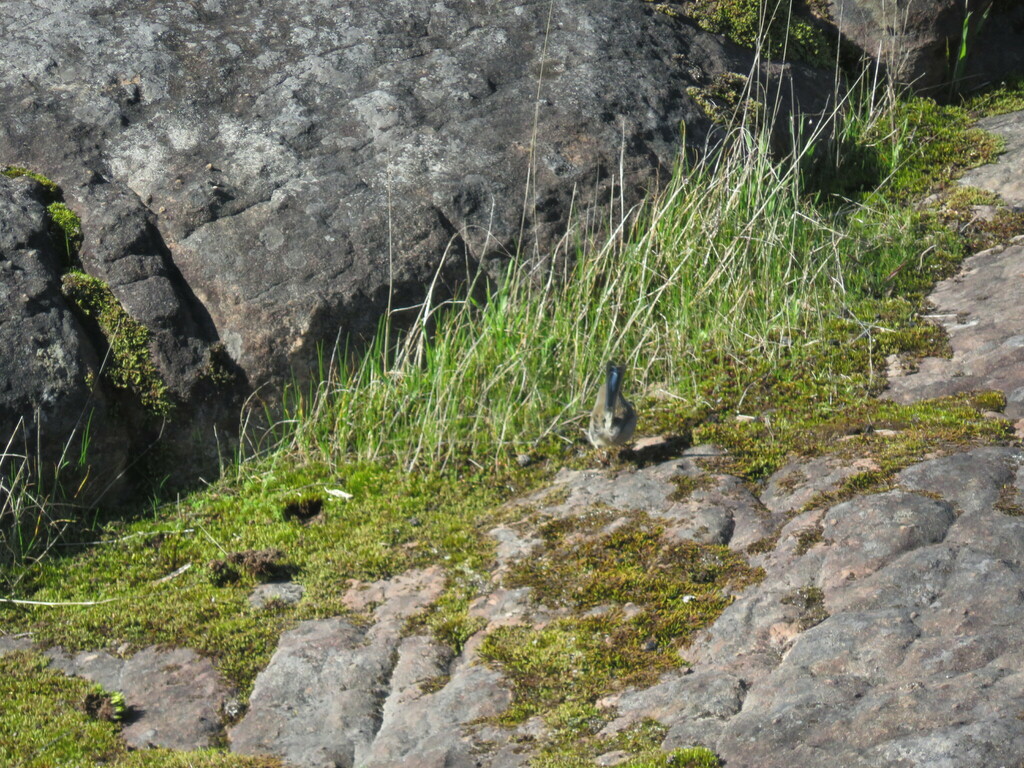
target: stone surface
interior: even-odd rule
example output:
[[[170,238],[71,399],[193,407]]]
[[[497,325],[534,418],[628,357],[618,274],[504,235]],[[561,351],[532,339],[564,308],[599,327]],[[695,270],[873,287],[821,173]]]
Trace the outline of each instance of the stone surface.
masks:
[[[42,186],[29,178],[0,176],[0,298],[5,308],[0,328],[0,440],[11,441],[11,453],[40,457],[46,466],[67,465],[62,481],[71,486],[78,482],[70,475],[79,470],[91,480],[79,502],[117,499],[133,474],[147,475],[141,465],[160,437],[166,462],[160,471],[170,488],[191,481],[197,474],[217,471],[216,426],[222,435],[231,435],[239,403],[232,395],[232,364],[224,358],[225,384],[216,384],[208,377],[212,357],[218,353],[195,316],[201,310],[184,306],[176,293],[185,290],[180,277],[161,253],[144,210],[135,199],[125,200],[103,185],[91,194],[95,204],[88,225],[93,236],[81,257],[93,273],[102,277],[121,301],[139,310],[133,317],[151,329],[149,351],[167,386],[174,409],[171,423],[150,413],[131,393],[110,384],[103,373],[109,363],[109,344],[97,324],[61,295],[61,275],[70,267],[63,236],[52,234]],[[197,419],[207,429],[193,431]]]
[[[828,15],[836,30],[870,57],[881,63],[896,82],[911,86],[920,92],[943,96],[948,95],[955,57],[960,52],[966,14],[971,13],[972,25],[959,86],[962,90],[973,90],[1024,70],[1024,10],[1016,3],[991,2],[987,0],[907,0],[897,3],[880,0],[827,0]],[[982,22],[982,13],[989,8],[988,18]]]
[[[977,122],[977,127],[1002,137],[1005,143],[1005,150],[995,162],[967,171],[959,180],[960,184],[980,188],[997,193],[1010,206],[1019,209],[1024,208],[1024,180],[1020,171],[1024,163],[1024,112],[1014,112],[983,119]]]
[[[302,585],[294,582],[272,582],[257,585],[249,596],[248,601],[252,607],[259,609],[273,603],[294,604],[299,602],[306,591]]]
[[[784,515],[798,511],[829,493],[838,490],[847,479],[865,472],[875,471],[880,468],[873,460],[861,458],[847,459],[837,456],[822,456],[811,458],[798,458],[792,460],[775,472],[768,478],[759,498],[766,508],[776,515]]]
[[[1024,274],[1024,243],[985,251],[966,259],[958,275],[940,282],[928,299],[936,307],[930,317],[947,331],[953,352],[952,358],[925,358],[919,361],[917,372],[891,379],[883,397],[904,403],[975,390],[1000,390],[1007,396],[1005,414],[1012,419],[1024,418],[1024,335],[1012,330],[1024,328],[1024,308],[1017,287]]]
[[[637,513],[648,515],[662,524],[666,535],[677,540],[690,539],[704,543],[725,544],[740,549],[775,533],[785,518],[768,510],[737,477],[705,472],[700,460],[713,458],[721,453],[708,445],[688,449],[681,459],[663,462],[625,473],[610,473],[599,470],[562,470],[555,478],[551,486],[512,503],[512,507],[541,507],[544,515],[557,518],[584,517],[593,513],[622,513],[608,527],[616,526],[621,519]],[[502,525],[489,533],[497,542],[498,574],[511,562],[520,559],[541,543],[530,527]]]
[[[193,750],[214,746],[220,738],[222,707],[230,694],[210,661],[187,649],[162,649],[150,646],[124,660],[104,652],[82,652],[70,655],[58,649],[47,651],[54,667],[67,674],[83,677],[102,685],[106,690],[123,692],[128,709],[121,735],[130,747],[139,748],[156,746],[182,750]]]
[[[100,361],[85,331],[60,292],[61,258],[52,239],[41,187],[27,178],[13,179],[0,175],[0,300],[4,309],[0,320],[0,406],[0,440],[8,447],[0,466],[5,476],[14,473],[6,454],[38,455],[49,465],[60,463],[62,455],[79,456],[85,422],[91,411],[97,415],[97,439],[102,450],[103,465],[96,468],[107,482],[123,468],[127,455],[124,446],[113,444],[101,426],[106,420],[107,406],[103,391],[95,391],[86,383],[98,376]]]
[[[903,490],[858,497],[830,508],[822,517],[823,540],[802,554],[787,545],[785,531],[777,549],[764,558],[768,578],[741,596],[685,655],[694,663],[693,672],[669,675],[655,688],[618,695],[603,702],[617,707],[618,717],[605,731],[611,734],[642,717],[654,717],[669,727],[665,748],[701,743],[715,750],[727,764],[770,766],[808,765],[821,761],[847,766],[871,766],[883,763],[917,766],[1012,765],[1024,748],[1024,724],[1014,715],[1024,702],[1019,634],[1024,607],[1020,586],[1024,572],[1024,521],[993,506],[1008,482],[1015,483],[1023,456],[1015,449],[984,448],[911,466],[900,477],[900,483],[914,488],[936,479],[927,497]],[[820,589],[823,611],[808,617],[805,604],[786,598],[799,587]]]
[[[232,752],[244,754],[268,754],[282,757],[289,765],[305,768],[400,765],[409,759],[426,768],[476,765],[469,730],[474,721],[501,714],[512,698],[498,671],[452,659],[451,651],[428,636],[404,636],[405,621],[435,601],[445,583],[442,569],[433,568],[351,588],[344,599],[355,611],[373,610],[373,623],[360,626],[343,617],[305,622],[283,635],[267,668],[257,678],[247,714],[229,733]]]

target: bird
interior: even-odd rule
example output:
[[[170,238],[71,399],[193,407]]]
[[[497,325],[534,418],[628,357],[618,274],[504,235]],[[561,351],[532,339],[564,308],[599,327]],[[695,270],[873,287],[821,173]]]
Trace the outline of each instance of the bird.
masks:
[[[591,414],[587,437],[596,448],[605,448],[624,444],[633,436],[637,422],[637,414],[633,404],[624,398],[621,393],[624,368],[609,361],[606,365],[606,377],[603,386],[599,389],[595,404]]]

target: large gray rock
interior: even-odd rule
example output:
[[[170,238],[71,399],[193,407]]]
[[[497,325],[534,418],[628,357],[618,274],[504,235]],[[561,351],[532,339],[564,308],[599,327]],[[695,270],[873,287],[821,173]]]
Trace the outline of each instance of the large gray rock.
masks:
[[[828,15],[840,34],[882,65],[895,82],[911,86],[921,92],[947,95],[954,73],[960,76],[959,89],[975,89],[1024,71],[1024,9],[1017,3],[993,3],[989,0],[909,0],[897,3],[884,0],[828,0]],[[954,65],[960,53],[967,13],[970,17],[966,58],[957,74]],[[982,15],[987,7],[989,17],[982,22]]]
[[[473,277],[482,263],[497,275],[511,253],[542,254],[564,233],[569,213],[624,193],[628,202],[668,177],[684,124],[691,147],[704,146],[712,125],[685,90],[725,70],[750,71],[751,56],[643,2],[481,3],[459,0],[359,0],[343,3],[285,0],[256,4],[201,2],[141,6],[126,0],[61,0],[55,3],[7,2],[0,23],[5,55],[0,62],[0,162],[32,167],[59,182],[84,221],[83,264],[111,283],[130,314],[154,328],[159,359],[200,360],[210,340],[219,338],[255,385],[309,371],[320,345],[373,332],[392,292],[394,307],[420,302],[436,274],[440,294]],[[828,79],[815,90],[801,74],[796,93],[828,93]],[[774,82],[795,72],[777,66],[764,74]]]

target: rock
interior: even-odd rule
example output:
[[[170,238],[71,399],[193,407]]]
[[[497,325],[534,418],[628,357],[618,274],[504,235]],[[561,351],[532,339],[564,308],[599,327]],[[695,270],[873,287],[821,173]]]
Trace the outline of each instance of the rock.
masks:
[[[62,258],[50,237],[50,223],[39,184],[27,178],[12,179],[0,174],[0,298],[5,309],[0,319],[0,437],[7,446],[0,468],[6,476],[14,475],[10,455],[37,456],[48,468],[76,461],[88,444],[92,448],[86,452],[101,485],[114,482],[127,463],[129,452],[126,436],[109,427],[111,418],[104,388],[89,385],[99,380],[101,359],[81,323],[61,293]]]
[[[161,649],[149,646],[127,659],[117,658],[105,652],[81,652],[72,656],[58,649],[47,651],[53,666],[66,674],[82,677],[100,684],[108,691],[121,691],[129,709],[121,735],[132,748],[162,747],[181,750],[195,750],[214,746],[219,740],[221,729],[220,721],[222,708],[230,693],[215,670],[211,661],[187,649]]]
[[[845,481],[860,474],[879,470],[878,465],[870,459],[860,458],[847,459],[837,456],[825,456],[793,459],[769,477],[759,497],[766,508],[775,515],[784,515],[797,511],[839,489]]]
[[[889,76],[897,83],[909,86],[920,92],[932,94],[949,85],[954,73],[954,63],[960,51],[966,13],[972,13],[972,32],[967,42],[967,57],[958,88],[972,90],[1019,72],[1024,64],[1022,50],[1024,14],[1016,4],[991,3],[983,0],[911,0],[897,5],[880,0],[827,0],[827,15],[839,34],[883,65]],[[988,18],[983,21],[981,17],[987,6]]]
[[[374,624],[360,627],[343,618],[306,621],[283,635],[267,668],[258,675],[246,715],[229,733],[233,753],[276,755],[297,768],[388,766],[412,761],[424,766],[476,766],[469,726],[475,721],[500,714],[511,703],[511,694],[497,671],[452,659],[451,651],[430,637],[415,635],[403,637],[404,621],[436,599],[439,569],[429,569],[350,589],[345,600],[362,611],[374,606]]]
[[[257,585],[247,600],[253,608],[261,609],[270,604],[276,603],[290,605],[299,602],[303,597],[305,589],[301,584],[290,582],[271,582]]]
[[[476,278],[479,267],[499,277],[514,254],[544,260],[566,230],[569,214],[623,196],[626,209],[645,191],[667,180],[678,150],[681,124],[694,151],[713,140],[717,130],[686,89],[706,85],[722,71],[750,72],[752,56],[647,3],[586,0],[484,4],[462,0],[355,0],[339,8],[294,0],[274,0],[254,8],[214,2],[167,4],[141,11],[134,3],[110,2],[98,13],[87,0],[58,0],[54,3],[6,2],[0,24],[6,54],[0,62],[0,163],[29,167],[55,180],[83,224],[82,264],[89,273],[107,282],[129,315],[151,330],[154,363],[181,405],[171,427],[203,438],[197,456],[207,456],[224,405],[237,406],[236,387],[274,385],[313,374],[322,347],[371,337],[388,306],[417,307],[437,277],[434,303]],[[817,113],[831,97],[831,80],[796,65],[765,65],[759,71],[765,94],[786,93],[785,112],[799,105]],[[96,364],[68,341],[62,347],[69,379]],[[8,369],[23,345],[2,346]],[[62,418],[73,422],[80,410],[72,397]],[[205,373],[212,365],[223,376],[219,389]],[[194,457],[184,450],[169,465]]]
[[[968,171],[957,181],[962,185],[976,187],[996,193],[1010,206],[1019,209],[1024,208],[1024,180],[1020,171],[1021,167],[1024,162],[1024,112],[1019,111],[981,119],[977,124],[978,128],[999,135],[1005,143],[1004,152],[993,162]]]
[[[917,464],[902,471],[896,478],[900,486],[912,490],[935,494],[952,504],[957,513],[972,514],[993,510],[1003,494],[1003,489],[1015,480],[1019,455],[1015,449],[1000,447],[983,447],[968,452],[955,454]]]
[[[889,381],[889,387],[881,397],[903,403],[979,390],[1001,390],[1006,396],[1005,414],[1016,421],[1024,416],[1024,334],[1007,333],[1007,329],[1024,328],[1024,308],[1016,291],[1024,245],[985,250],[965,260],[959,275],[939,282],[929,299],[937,307],[930,317],[947,331],[953,352],[952,358],[927,357],[919,361],[917,372]]]
[[[120,380],[110,374],[119,365],[111,349],[122,342],[108,337],[93,308],[87,311],[70,300],[63,276],[71,266],[62,236],[52,234],[43,186],[29,178],[0,176],[0,293],[8,310],[0,321],[3,356],[0,360],[0,434],[26,456],[38,456],[46,466],[65,466],[62,482],[72,488],[86,475],[90,482],[76,501],[89,505],[103,495],[106,502],[118,501],[136,476],[149,482],[164,481],[167,488],[181,487],[202,473],[213,474],[218,470],[217,434],[228,438],[237,424],[237,400],[231,399],[231,361],[214,364],[219,350],[205,335],[193,315],[201,310],[181,305],[182,281],[153,240],[152,228],[137,200],[119,197],[103,185],[88,189],[95,205],[83,208],[94,214],[80,257],[102,278],[116,300],[136,311],[130,318],[149,327],[150,342],[130,354],[150,355],[171,411],[170,422],[125,381],[136,375],[127,371]],[[151,472],[147,466],[159,438],[163,464]],[[211,369],[219,364],[224,380],[211,377]],[[195,430],[197,419],[206,429]],[[132,333],[124,326],[123,339]]]
[[[239,724],[229,732],[232,751],[243,754],[275,754],[295,766],[353,766],[361,761],[379,725],[379,709],[386,692],[396,641],[380,646],[365,644],[367,634],[344,618],[301,622],[296,629],[283,634],[268,667],[258,675],[247,712]]]
[[[692,674],[673,672],[651,689],[623,693],[603,703],[615,706],[618,716],[604,731],[608,736],[647,716],[669,726],[664,748],[707,745],[729,764],[771,766],[810,765],[825,759],[843,766],[868,766],[903,761],[908,765],[1011,765],[1024,745],[1024,723],[1004,713],[1020,711],[1023,655],[1016,638],[1024,612],[1024,599],[1019,588],[1024,552],[1024,519],[997,508],[1010,487],[1020,498],[1019,450],[984,448],[911,466],[898,476],[901,487],[919,487],[934,480],[937,499],[902,490],[856,497],[828,509],[820,520],[824,535],[812,549],[802,551],[791,545],[792,521],[783,531],[778,548],[764,555],[765,581],[745,591],[685,654],[694,665]],[[801,526],[823,513],[810,510]]]
[[[647,514],[662,524],[666,535],[677,540],[690,539],[704,543],[725,544],[741,549],[774,533],[782,523],[781,517],[773,517],[739,479],[731,476],[710,474],[700,467],[700,459],[715,457],[719,452],[703,446],[687,450],[683,458],[644,467],[635,472],[611,474],[595,470],[562,470],[555,478],[553,484],[511,504],[558,518],[584,518],[595,510],[618,512],[623,516],[608,527],[638,513]],[[490,535],[498,541],[498,573],[503,572],[511,562],[527,556],[541,541],[529,530],[517,531],[514,526],[503,525],[491,530]]]
[[[426,569],[409,571],[390,579],[385,579],[370,583],[355,582],[343,597],[343,602],[347,608],[356,611],[366,611],[372,608],[375,621],[392,623],[409,617],[423,610],[440,596],[444,588],[446,580],[444,569],[439,566],[432,566]]]

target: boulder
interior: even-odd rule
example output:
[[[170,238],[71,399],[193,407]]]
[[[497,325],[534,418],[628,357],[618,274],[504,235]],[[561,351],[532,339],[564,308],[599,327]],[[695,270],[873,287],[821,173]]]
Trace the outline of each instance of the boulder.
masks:
[[[948,95],[944,91],[956,77],[959,90],[972,90],[1024,71],[1024,9],[1019,4],[989,0],[911,0],[895,3],[884,0],[828,0],[828,16],[840,34],[882,65],[895,82],[910,86],[922,93]],[[966,43],[965,56],[958,69],[957,65],[962,43]],[[965,20],[970,16],[965,39]]]
[[[387,307],[415,307],[433,287],[435,301],[477,277],[481,266],[498,278],[515,255],[543,260],[566,231],[570,216],[619,198],[628,206],[668,178],[684,134],[696,150],[715,139],[717,129],[687,88],[708,86],[721,72],[752,72],[752,56],[679,17],[637,0],[481,4],[467,0],[355,0],[341,4],[294,0],[238,5],[217,0],[149,6],[123,1],[60,0],[44,3],[6,2],[0,24],[5,53],[0,62],[0,164],[27,167],[59,183],[67,203],[82,219],[81,265],[87,273],[106,282],[129,315],[150,330],[153,362],[181,407],[171,423],[208,437],[221,415],[207,400],[312,375],[320,353],[340,340],[370,337]],[[823,107],[832,82],[794,65],[765,65],[755,71],[764,93],[786,93],[784,109]],[[208,387],[210,365],[222,370],[221,389]],[[4,346],[4,365],[14,365],[21,346]],[[92,364],[68,346],[72,367]],[[39,401],[42,379],[28,381]]]
[[[84,437],[94,419],[98,428],[107,421],[108,405],[104,392],[88,385],[97,379],[101,362],[83,327],[61,293],[61,258],[50,235],[50,223],[40,185],[28,178],[13,179],[0,175],[0,300],[5,308],[0,319],[0,435],[5,447],[0,468],[6,477],[18,472],[29,455],[34,455],[48,466],[70,462],[76,464],[88,439],[104,451],[103,479],[108,479],[124,466],[127,447],[109,439],[107,431],[101,429],[93,430],[90,438]]]

